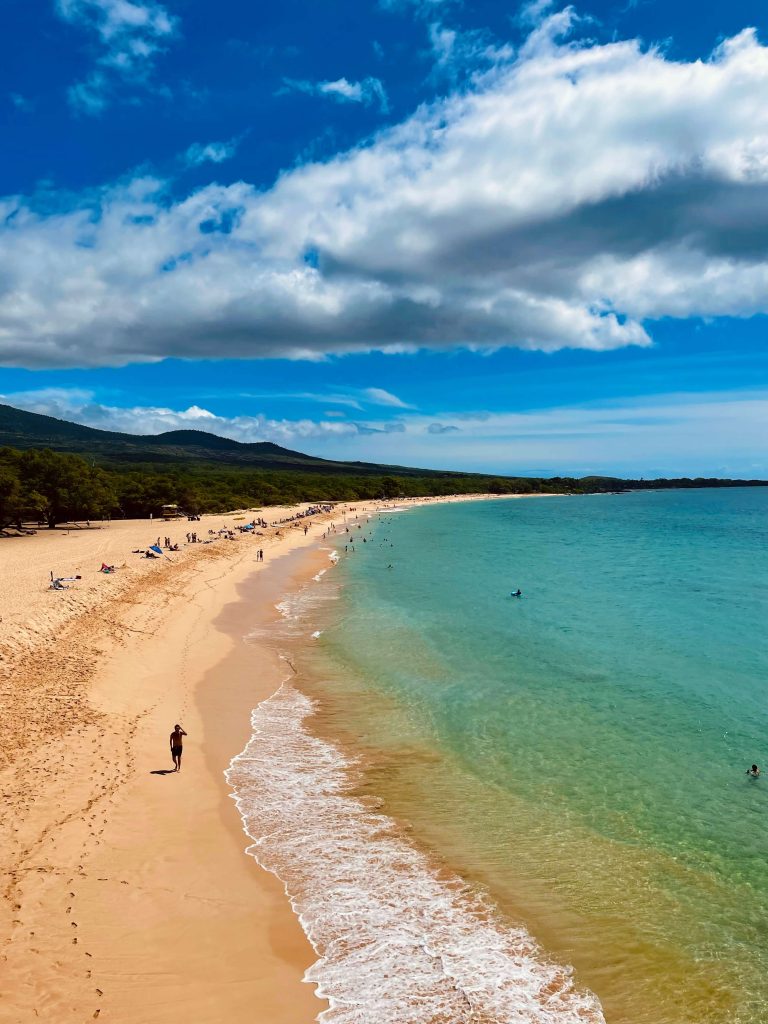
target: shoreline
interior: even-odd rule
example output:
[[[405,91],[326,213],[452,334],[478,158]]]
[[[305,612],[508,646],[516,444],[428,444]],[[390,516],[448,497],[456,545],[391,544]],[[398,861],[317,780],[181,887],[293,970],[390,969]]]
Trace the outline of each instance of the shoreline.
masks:
[[[376,685],[378,667],[401,648],[410,651],[406,624],[420,621],[418,604],[393,595],[391,644],[386,600],[378,601],[375,586],[368,604],[365,583],[381,576],[357,573],[358,557],[345,564],[362,588],[350,590],[346,606],[331,606],[317,615],[313,601],[286,602],[287,612],[298,616],[296,660],[298,675],[282,699],[269,701],[253,730],[258,736],[237,781],[247,797],[250,784],[245,773],[258,767],[261,742],[276,733],[293,736],[292,725],[303,715],[302,731],[310,739],[333,746],[311,760],[296,740],[287,751],[276,745],[272,749],[274,759],[285,762],[284,779],[275,778],[267,788],[259,784],[252,788],[253,837],[267,836],[265,861],[289,880],[300,911],[303,897],[310,904],[308,923],[312,934],[320,933],[319,948],[333,947],[333,984],[324,989],[331,995],[347,977],[391,976],[382,966],[376,949],[371,963],[360,952],[350,968],[339,961],[337,936],[322,936],[323,919],[317,927],[318,891],[307,884],[311,873],[326,879],[334,892],[332,868],[336,846],[359,854],[359,864],[368,864],[369,874],[346,871],[338,875],[342,892],[359,883],[357,906],[370,908],[374,878],[382,873],[382,847],[377,845],[375,861],[354,842],[368,826],[358,814],[355,828],[339,829],[340,809],[316,823],[319,807],[306,804],[304,820],[310,823],[296,843],[295,817],[280,836],[280,812],[272,797],[280,787],[294,799],[294,785],[302,791],[313,774],[313,762],[337,761],[340,778],[325,786],[320,776],[313,787],[318,794],[332,792],[358,801],[395,824],[397,834],[429,858],[438,871],[447,870],[491,897],[496,908],[513,928],[521,922],[547,959],[571,969],[579,991],[598,994],[606,1019],[619,1021],[674,1019],[679,1022],[718,1019],[717,1008],[726,1016],[736,1007],[737,984],[717,976],[683,942],[678,949],[670,938],[657,938],[652,921],[641,912],[642,898],[626,921],[613,921],[611,908],[622,904],[622,880],[637,884],[644,870],[675,871],[676,865],[661,852],[636,859],[610,836],[594,835],[582,827],[563,828],[552,812],[539,821],[535,804],[509,798],[506,816],[493,843],[484,849],[484,835],[493,817],[494,787],[471,786],[471,772],[462,780],[460,760],[449,774],[452,757],[430,742],[427,729],[422,736],[412,735],[402,715],[397,731],[385,724],[390,710],[397,702],[390,691],[404,695],[403,706],[410,709],[410,691],[396,682],[414,672],[425,688],[433,679],[453,677],[450,673],[429,674],[430,665],[420,666],[417,652]],[[426,545],[422,517],[391,537],[403,563],[409,559],[419,579],[419,562]],[[607,883],[599,890],[590,888],[588,871],[581,890],[574,888],[590,858],[582,855],[594,848],[594,865],[602,865]],[[335,646],[347,658],[326,659],[308,639],[314,628],[327,628],[331,654]],[[462,531],[435,530],[450,546],[456,536],[470,532],[481,507],[462,510]],[[538,872],[537,847],[547,847],[554,836],[562,847],[563,858],[553,857],[543,872]],[[520,822],[520,860],[511,867],[497,855],[514,848],[515,822]],[[476,805],[475,839],[467,843],[463,833],[466,812]],[[309,832],[338,838],[338,842],[308,844],[301,839]],[[296,870],[292,862],[294,853],[301,859],[305,849],[314,872]],[[439,942],[428,942],[440,960],[456,963],[451,950],[446,958]],[[535,557],[525,561],[527,577],[532,578],[543,559]],[[343,991],[337,1005],[342,1008],[362,995]],[[451,547],[436,549],[434,564],[440,575],[439,552],[449,561]],[[365,1005],[380,1006],[382,994],[368,991]],[[345,576],[325,579],[331,589],[344,588]],[[398,892],[397,904],[404,908],[417,904],[412,893],[404,900]],[[293,689],[313,703],[311,710],[291,696]],[[381,929],[388,937],[397,933],[396,921]],[[266,802],[268,827],[263,827],[258,817]],[[584,909],[572,898],[571,893],[585,893]],[[458,621],[455,602],[449,606],[450,622]],[[498,532],[485,550],[497,551]],[[481,649],[474,663],[482,666],[485,658]],[[387,563],[386,549],[374,561]],[[262,771],[269,775],[270,762],[265,757]],[[301,768],[296,773],[287,770],[292,762]],[[434,592],[437,577],[428,574]],[[416,596],[424,598],[424,588],[416,588]],[[489,575],[498,588],[499,574]],[[391,893],[398,891],[388,875]],[[504,685],[496,692],[503,702]],[[593,528],[602,520],[589,518]],[[538,663],[531,678],[538,680]],[[480,544],[487,535],[479,530]],[[474,566],[475,556],[464,560]],[[476,590],[467,600],[478,599]],[[411,544],[403,543],[410,532]]]
[[[116,561],[157,529],[177,535],[187,524],[121,523],[106,529],[0,540],[11,556],[5,589],[0,588],[0,697],[5,725],[0,788],[12,822],[11,842],[2,855],[3,899],[0,909],[0,1021],[16,1024],[45,1017],[63,1022],[98,1018],[134,1024],[151,1024],[167,1016],[169,1000],[178,1012],[202,1024],[229,1016],[273,1022],[313,1020],[324,1006],[301,977],[315,957],[279,882],[244,854],[247,841],[222,773],[250,736],[249,711],[277,690],[285,674],[276,654],[263,645],[242,643],[243,630],[269,611],[269,593],[290,589],[289,574],[308,580],[329,562],[316,551],[324,524],[352,515],[434,503],[416,499],[408,502],[357,502],[317,517],[308,536],[284,523],[262,539],[187,548],[176,562],[127,562],[116,576],[96,575],[97,560]],[[62,551],[73,568],[90,563],[90,573],[63,595],[44,586],[52,556]],[[167,778],[167,735],[176,720],[189,731],[182,773]],[[205,518],[198,531],[233,520],[231,516]],[[264,509],[269,520],[297,509]],[[255,550],[263,544],[266,562],[255,563]],[[457,500],[489,500],[498,496],[477,495]]]
[[[252,737],[227,774],[247,833],[252,840],[251,857],[282,881],[294,909],[318,953],[308,977],[330,1001],[327,1020],[353,1024],[364,1006],[366,1020],[464,1020],[468,1005],[485,1020],[526,1019],[550,1023],[605,1022],[598,1000],[583,983],[577,983],[569,960],[553,957],[521,923],[522,918],[503,909],[436,848],[415,834],[411,823],[392,811],[384,794],[369,782],[369,767],[386,759],[367,732],[364,738],[338,729],[337,714],[344,714],[325,693],[334,666],[314,663],[313,638],[322,635],[338,595],[321,594],[325,586],[337,593],[345,582],[325,577],[319,592],[305,576],[280,602],[284,628],[274,641],[290,667],[278,692],[254,708]],[[485,963],[476,960],[473,951],[478,945],[486,951]]]
[[[250,711],[279,688],[286,670],[270,649],[244,641],[251,629],[275,618],[274,602],[315,560],[313,545],[295,547],[258,572],[233,580],[222,605],[220,590],[211,605],[212,618],[204,637],[190,647],[188,659],[199,662],[188,689],[184,723],[188,733],[181,775],[150,779],[128,796],[112,841],[122,848],[133,830],[134,812],[140,807],[155,843],[167,851],[158,865],[143,865],[144,844],[131,850],[130,873],[139,875],[151,901],[139,908],[128,889],[113,889],[109,903],[111,913],[123,911],[140,930],[136,939],[101,927],[100,947],[120,950],[110,981],[110,1000],[103,1005],[104,1018],[131,1024],[161,1024],[171,1003],[182,1017],[204,1024],[218,1024],[222,1019],[297,1024],[313,1022],[324,1005],[302,978],[316,957],[287,901],[282,883],[244,854],[247,843],[224,776],[225,768],[250,737]],[[148,795],[155,781],[158,786],[150,820],[146,820]],[[179,807],[178,785],[184,786],[190,804]],[[167,756],[152,738],[158,766]],[[83,915],[95,931],[99,924]]]

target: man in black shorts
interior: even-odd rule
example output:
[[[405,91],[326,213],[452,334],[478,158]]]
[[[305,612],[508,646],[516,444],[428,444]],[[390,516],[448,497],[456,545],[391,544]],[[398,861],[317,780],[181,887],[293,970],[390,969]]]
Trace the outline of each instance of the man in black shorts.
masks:
[[[187,735],[180,725],[176,724],[173,731],[170,735],[170,747],[174,764],[175,766],[174,771],[180,771],[183,748],[183,737]]]

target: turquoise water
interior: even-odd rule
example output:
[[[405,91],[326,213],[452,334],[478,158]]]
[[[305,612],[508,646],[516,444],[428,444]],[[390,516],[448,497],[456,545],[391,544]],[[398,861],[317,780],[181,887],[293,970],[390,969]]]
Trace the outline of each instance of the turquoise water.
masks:
[[[574,964],[577,981],[597,993],[610,1024],[755,1024],[768,1019],[768,778],[747,779],[745,769],[766,756],[768,646],[764,634],[768,604],[768,489],[737,489],[444,504],[381,517],[352,532],[358,542],[320,586],[341,587],[339,599],[321,613],[323,634],[302,662],[307,690],[321,702],[320,729],[364,753],[360,793],[376,794],[417,843],[493,899],[509,922],[522,924],[560,962]],[[523,599],[508,596],[519,585]]]

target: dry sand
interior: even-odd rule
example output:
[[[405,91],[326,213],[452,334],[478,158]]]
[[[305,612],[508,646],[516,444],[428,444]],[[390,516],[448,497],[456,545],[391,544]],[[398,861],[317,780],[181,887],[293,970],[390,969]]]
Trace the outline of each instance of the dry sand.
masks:
[[[187,546],[163,560],[150,561],[130,552],[166,535],[183,543],[185,533],[238,525],[252,514],[205,517],[198,523],[117,522],[95,529],[41,531],[33,537],[0,538],[0,792],[3,797],[0,922],[0,1023],[19,1024],[41,1019],[61,1023],[96,1019],[135,1024],[153,1024],[171,1015],[196,1024],[243,1021],[268,1024],[311,1022],[324,1006],[301,977],[315,957],[277,881],[242,853],[247,843],[221,773],[249,739],[249,710],[277,689],[284,673],[273,652],[241,641],[250,628],[273,615],[276,597],[329,562],[319,540],[326,522],[341,522],[341,511],[316,518],[309,532],[287,526],[265,536]],[[177,720],[187,731],[182,772],[170,775],[169,732]],[[49,570],[60,576],[82,575],[69,591],[48,591]],[[298,511],[269,508],[263,514],[270,523]],[[347,506],[351,513],[376,510],[376,502]],[[121,567],[113,576],[98,573],[101,561]],[[258,547],[264,548],[264,563],[255,562]]]

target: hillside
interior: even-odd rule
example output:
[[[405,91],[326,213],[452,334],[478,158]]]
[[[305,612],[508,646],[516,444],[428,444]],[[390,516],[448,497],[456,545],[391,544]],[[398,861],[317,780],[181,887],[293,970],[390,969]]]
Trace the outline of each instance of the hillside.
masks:
[[[90,456],[105,464],[130,464],[145,463],[183,466],[189,463],[278,471],[289,470],[337,475],[374,476],[393,474],[400,476],[429,476],[445,477],[455,475],[447,472],[359,462],[339,462],[318,458],[285,448],[271,442],[244,443],[198,430],[177,430],[154,435],[137,435],[101,430],[0,404],[0,447],[6,446],[22,450],[43,448]]]

